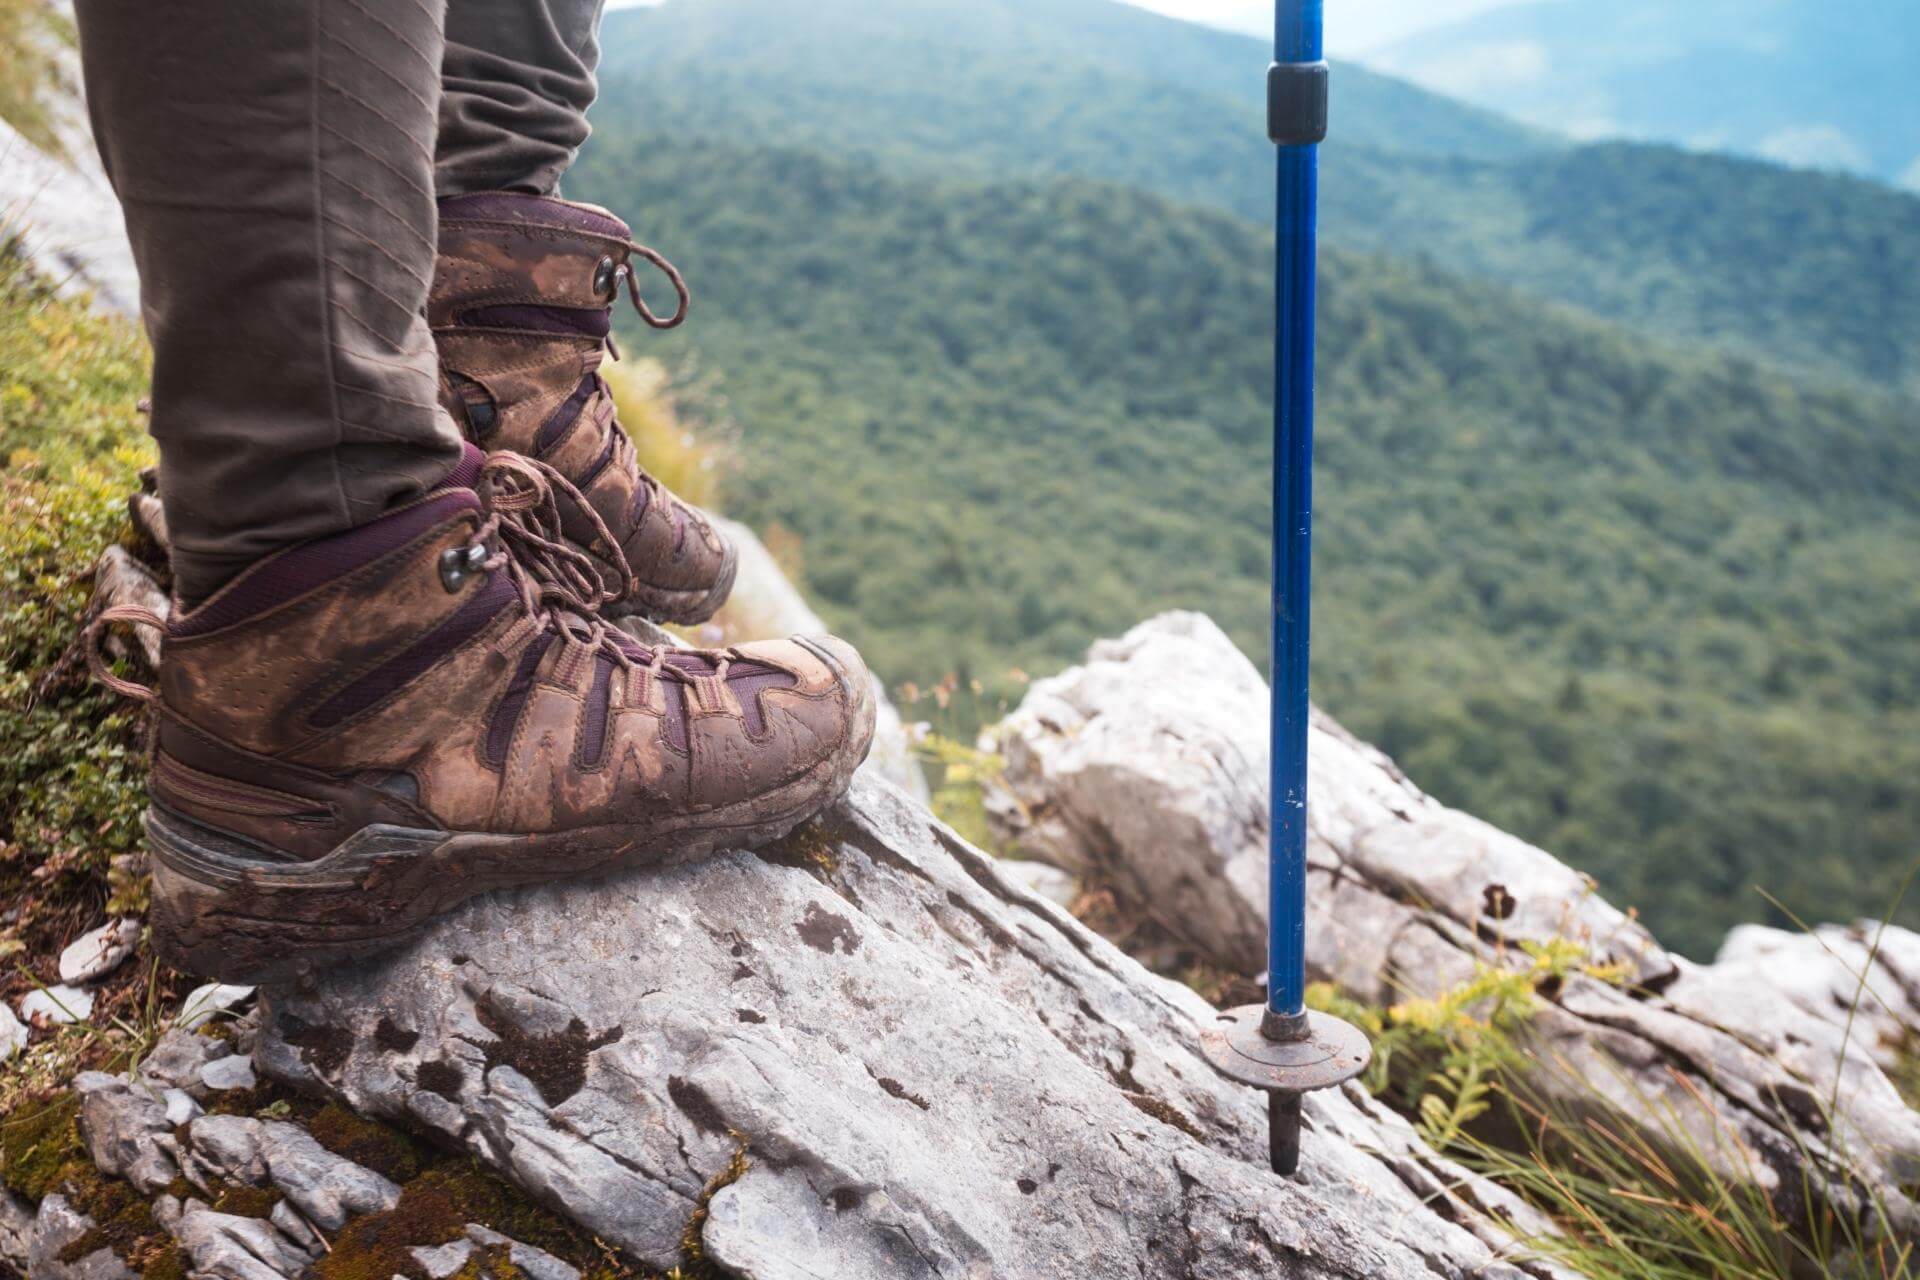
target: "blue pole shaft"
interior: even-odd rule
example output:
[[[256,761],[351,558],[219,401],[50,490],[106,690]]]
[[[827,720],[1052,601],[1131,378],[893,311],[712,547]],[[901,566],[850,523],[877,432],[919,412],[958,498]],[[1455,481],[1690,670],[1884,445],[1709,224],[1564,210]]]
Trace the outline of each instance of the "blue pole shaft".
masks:
[[[1273,480],[1273,580],[1271,701],[1269,1011],[1286,1019],[1304,1012],[1304,963],[1309,649],[1318,146],[1298,145],[1278,148],[1274,475]],[[1284,65],[1322,61],[1322,0],[1276,0],[1275,61]]]

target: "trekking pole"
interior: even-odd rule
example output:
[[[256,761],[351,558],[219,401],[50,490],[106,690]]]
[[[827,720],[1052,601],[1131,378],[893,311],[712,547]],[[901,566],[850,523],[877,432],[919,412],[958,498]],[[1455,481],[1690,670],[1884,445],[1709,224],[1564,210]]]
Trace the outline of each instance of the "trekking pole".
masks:
[[[1268,72],[1268,132],[1278,149],[1272,599],[1269,960],[1266,1003],[1226,1011],[1202,1036],[1205,1054],[1224,1075],[1269,1093],[1270,1161],[1275,1172],[1291,1175],[1298,1166],[1302,1093],[1336,1086],[1364,1071],[1371,1054],[1364,1033],[1342,1021],[1304,1008],[1304,970],[1307,815],[1308,685],[1318,144],[1327,134],[1328,67],[1323,59],[1322,0],[1276,0],[1275,59]]]

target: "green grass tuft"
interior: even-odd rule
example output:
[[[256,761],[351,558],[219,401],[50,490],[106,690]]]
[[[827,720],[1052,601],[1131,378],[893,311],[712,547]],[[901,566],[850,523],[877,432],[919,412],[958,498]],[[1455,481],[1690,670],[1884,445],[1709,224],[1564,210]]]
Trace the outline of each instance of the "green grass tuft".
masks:
[[[9,247],[0,246],[0,458],[0,496],[8,516],[0,526],[0,899],[26,902],[13,938],[32,955],[49,941],[34,935],[67,927],[75,900],[97,909],[115,892],[108,875],[111,857],[137,849],[144,771],[141,719],[131,708],[87,680],[83,664],[63,663],[90,595],[93,563],[108,546],[128,536],[125,502],[150,455],[136,404],[146,384],[146,358],[140,336],[127,321],[93,315],[81,302],[60,299]],[[120,885],[121,897],[138,899],[138,886]]]

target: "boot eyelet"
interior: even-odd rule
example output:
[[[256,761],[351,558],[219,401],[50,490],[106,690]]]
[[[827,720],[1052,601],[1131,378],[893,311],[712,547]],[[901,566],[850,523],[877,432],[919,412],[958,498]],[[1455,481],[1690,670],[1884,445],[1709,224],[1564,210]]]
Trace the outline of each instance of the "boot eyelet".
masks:
[[[616,260],[611,256],[601,258],[596,266],[592,280],[592,288],[595,295],[604,299],[611,300],[617,292],[618,276]]]
[[[483,545],[470,545],[465,547],[445,549],[439,558],[438,567],[443,586],[450,593],[457,592],[468,578],[482,571],[482,567],[490,556],[490,549]]]

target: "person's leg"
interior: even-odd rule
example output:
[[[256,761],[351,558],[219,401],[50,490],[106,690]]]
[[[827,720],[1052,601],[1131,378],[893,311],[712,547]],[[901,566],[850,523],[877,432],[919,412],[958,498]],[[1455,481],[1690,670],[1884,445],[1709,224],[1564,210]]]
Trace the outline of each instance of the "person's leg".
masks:
[[[589,133],[585,115],[596,94],[597,30],[605,0],[452,0],[448,8],[436,170],[437,190],[442,197],[493,191],[551,195]]]
[[[97,675],[152,707],[149,833],[155,941],[170,963],[230,981],[275,981],[394,944],[461,900],[494,888],[775,840],[843,792],[872,740],[872,682],[851,648],[829,639],[780,641],[706,652],[642,644],[593,615],[607,599],[592,559],[560,542],[556,493],[573,490],[552,466],[465,443],[437,402],[436,348],[424,314],[438,235],[432,177],[442,33],[442,0],[209,0],[158,8],[144,0],[79,0],[85,69],[102,150],[125,204],[156,356],[155,424],[182,599],[166,620],[127,607],[105,610],[89,625]],[[135,685],[107,668],[96,650],[103,628],[122,621],[162,627],[157,689]]]
[[[437,406],[435,349],[423,312],[434,261],[433,149],[437,128],[444,0],[206,0],[157,8],[148,0],[78,0],[77,9],[87,96],[100,152],[122,203],[142,284],[143,312],[155,355],[152,430],[161,452],[161,494],[173,543],[177,593],[191,605],[266,552],[365,523],[439,481],[461,457],[460,433]]]

